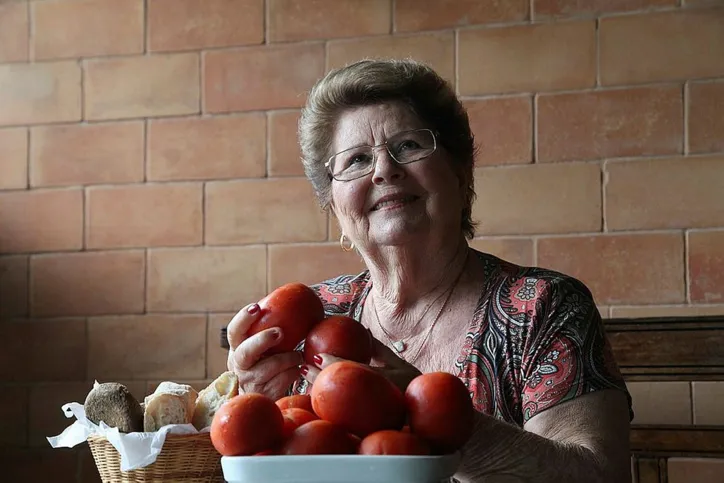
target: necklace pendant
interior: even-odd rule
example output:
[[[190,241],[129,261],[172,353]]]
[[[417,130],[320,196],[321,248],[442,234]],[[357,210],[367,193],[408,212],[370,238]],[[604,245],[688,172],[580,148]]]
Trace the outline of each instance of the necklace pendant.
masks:
[[[396,341],[392,344],[395,351],[399,354],[405,351],[407,347],[405,343],[406,342],[399,340],[401,341]]]

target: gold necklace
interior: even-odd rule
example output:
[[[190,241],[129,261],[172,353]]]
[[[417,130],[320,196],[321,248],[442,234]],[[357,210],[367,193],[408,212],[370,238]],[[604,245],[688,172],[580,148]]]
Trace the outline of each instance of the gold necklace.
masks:
[[[420,319],[421,320],[435,301],[437,301],[443,294],[447,293],[447,296],[426,334],[414,357],[406,362],[413,363],[419,356],[441,315],[448,303],[454,291],[461,279],[469,256],[469,251],[465,259],[463,266],[454,283],[449,290],[437,297],[426,309]],[[372,304],[372,309],[377,324],[382,331],[397,354],[404,359],[403,353],[407,348],[407,344],[401,339],[397,341],[393,341],[388,332],[381,324],[374,301]]]

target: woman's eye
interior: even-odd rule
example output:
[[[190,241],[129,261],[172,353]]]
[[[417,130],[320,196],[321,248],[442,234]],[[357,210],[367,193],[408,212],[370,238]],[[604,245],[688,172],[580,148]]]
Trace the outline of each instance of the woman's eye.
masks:
[[[414,149],[418,149],[421,147],[420,146],[416,141],[412,140],[403,140],[398,146],[397,150],[400,152],[407,150]]]
[[[347,167],[350,167],[359,164],[367,163],[369,160],[369,156],[365,154],[355,154],[357,155],[350,156],[345,163]]]

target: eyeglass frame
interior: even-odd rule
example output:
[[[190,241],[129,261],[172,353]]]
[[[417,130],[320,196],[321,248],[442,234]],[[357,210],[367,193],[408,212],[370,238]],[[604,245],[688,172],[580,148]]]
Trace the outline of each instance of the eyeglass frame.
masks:
[[[342,182],[354,181],[368,175],[374,171],[378,162],[377,151],[378,148],[384,147],[394,162],[399,165],[405,165],[414,163],[430,157],[437,149],[439,132],[426,128],[422,128],[397,132],[391,138],[406,133],[423,131],[427,131],[432,135],[433,141],[433,147],[430,153],[417,159],[403,163],[397,160],[388,147],[389,139],[383,143],[374,146],[366,145],[353,146],[338,152],[330,156],[324,165],[332,179]],[[370,171],[353,178],[347,179],[340,179],[336,178],[331,168],[333,158],[348,151],[360,148],[370,148],[374,154],[372,168]]]

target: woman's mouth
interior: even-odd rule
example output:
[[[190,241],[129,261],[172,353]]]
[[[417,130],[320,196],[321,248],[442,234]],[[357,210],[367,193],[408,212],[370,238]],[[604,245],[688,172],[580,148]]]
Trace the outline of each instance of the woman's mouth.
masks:
[[[419,197],[412,195],[408,195],[406,196],[386,197],[376,203],[375,204],[370,211],[376,211],[390,209],[394,209],[402,207],[407,205],[417,200]]]

